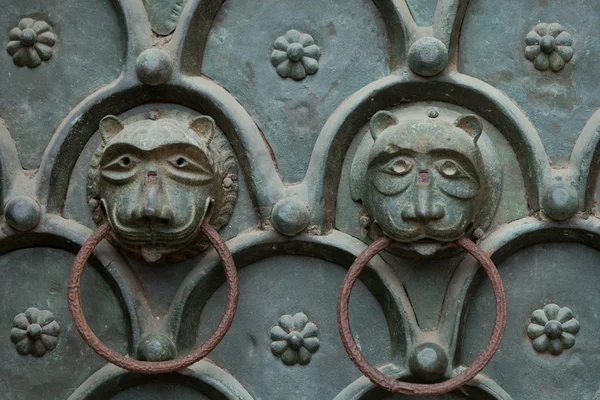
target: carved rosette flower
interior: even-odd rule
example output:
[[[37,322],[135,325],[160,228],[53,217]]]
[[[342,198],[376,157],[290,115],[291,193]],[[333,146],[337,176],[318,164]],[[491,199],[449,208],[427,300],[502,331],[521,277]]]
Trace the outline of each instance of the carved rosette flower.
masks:
[[[273,45],[274,49],[271,55],[271,62],[276,68],[278,74],[284,78],[290,77],[296,80],[302,80],[308,75],[316,73],[319,67],[319,60],[321,53],[320,47],[316,45],[312,36],[306,33],[301,33],[296,30],[290,30],[283,36],[278,37]]]
[[[575,336],[581,327],[578,322],[574,317],[572,311],[568,308],[564,307],[562,308],[555,304],[548,304],[542,309],[535,310],[531,316],[531,322],[528,326],[527,331],[529,338],[533,340],[533,346],[536,351],[542,353],[547,351],[554,355],[560,355],[564,349],[568,349],[574,346],[575,342]]]
[[[58,337],[60,333],[60,326],[50,311],[42,310],[33,307],[28,309],[23,313],[18,314],[14,319],[10,336],[11,340],[15,345],[18,353],[22,355],[32,355],[36,357],[41,357],[48,351],[54,350],[58,343]]]
[[[284,315],[279,319],[278,324],[272,328],[270,334],[272,341],[271,346],[271,350],[274,355],[281,358],[283,363],[290,366],[295,364],[306,365],[312,360],[312,354],[319,349],[318,328],[314,323],[308,321],[307,316],[303,313],[298,313],[293,316],[289,315]]]
[[[53,47],[56,42],[56,35],[52,32],[52,28],[47,22],[30,18],[24,18],[19,22],[18,26],[12,29],[9,34],[9,41],[7,47],[7,51],[13,58],[14,64],[20,67],[26,66],[30,68],[33,68],[50,59],[53,54]]]
[[[534,66],[537,70],[544,71],[549,69],[555,72],[560,71],[564,66],[573,56],[573,51],[572,47],[573,41],[572,37],[559,23],[538,23],[535,28],[526,35],[525,41],[527,45],[525,49],[525,55],[527,59],[533,62]]]

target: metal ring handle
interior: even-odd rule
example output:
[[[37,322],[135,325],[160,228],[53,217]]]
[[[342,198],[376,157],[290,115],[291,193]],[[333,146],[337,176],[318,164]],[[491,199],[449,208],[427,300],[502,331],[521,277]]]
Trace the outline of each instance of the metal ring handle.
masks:
[[[204,221],[201,226],[201,230],[213,245],[221,258],[228,284],[228,293],[225,311],[218,326],[208,339],[200,346],[187,355],[173,360],[156,362],[138,361],[120,354],[109,348],[96,336],[87,323],[83,314],[80,293],[80,283],[83,272],[88,259],[99,242],[109,235],[112,231],[108,223],[103,224],[86,240],[75,258],[69,277],[67,292],[68,304],[75,326],[85,342],[90,347],[99,355],[114,365],[133,372],[148,374],[157,374],[173,372],[184,368],[200,360],[213,350],[223,338],[231,326],[235,314],[237,310],[239,294],[239,286],[236,268],[232,257],[225,243],[217,232],[208,222]]]
[[[424,396],[441,395],[452,391],[471,381],[489,362],[498,348],[506,325],[507,311],[507,301],[501,278],[497,269],[487,254],[468,238],[463,237],[454,243],[468,251],[483,267],[491,282],[496,304],[496,315],[495,324],[488,345],[472,364],[462,373],[452,378],[442,382],[433,384],[417,384],[398,381],[384,375],[368,363],[357,346],[350,327],[348,305],[352,288],[359,275],[371,259],[378,253],[394,243],[392,239],[385,237],[381,237],[374,242],[361,253],[350,268],[344,280],[339,294],[337,311],[339,332],[346,351],[352,361],[371,382],[389,391],[407,395]]]

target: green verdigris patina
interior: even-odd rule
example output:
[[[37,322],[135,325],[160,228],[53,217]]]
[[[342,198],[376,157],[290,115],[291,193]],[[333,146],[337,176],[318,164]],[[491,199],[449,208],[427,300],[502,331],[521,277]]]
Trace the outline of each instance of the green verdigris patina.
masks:
[[[352,335],[368,363],[394,380],[431,386],[463,376],[489,339],[494,314],[494,294],[477,261],[451,243],[471,239],[498,267],[510,306],[502,343],[487,366],[458,389],[431,398],[483,400],[597,398],[599,325],[600,247],[600,100],[596,87],[600,37],[595,30],[600,2],[587,0],[569,3],[478,0],[358,0],[334,1],[254,0],[32,1],[0,0],[0,25],[4,30],[0,60],[0,229],[0,321],[5,337],[0,343],[0,398],[103,399],[230,399],[361,400],[406,398],[388,393],[356,366],[337,329],[338,316],[350,318]],[[220,321],[229,288],[221,259],[196,228],[202,219],[218,229],[239,270],[240,303],[233,325],[206,359],[174,373],[152,376],[117,367],[96,354],[69,314],[75,297],[67,270],[98,224],[111,223],[115,234],[94,249],[81,284],[82,312],[99,339],[124,358],[155,364],[185,357],[207,340]],[[335,311],[341,284],[356,259],[385,235],[396,243],[369,261],[353,287],[349,313]]]

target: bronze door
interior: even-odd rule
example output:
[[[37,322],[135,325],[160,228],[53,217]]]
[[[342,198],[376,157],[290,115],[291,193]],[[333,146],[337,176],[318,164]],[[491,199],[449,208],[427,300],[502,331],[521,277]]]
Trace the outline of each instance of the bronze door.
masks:
[[[117,399],[356,400],[421,398],[436,399],[600,399],[600,296],[600,217],[597,205],[600,127],[598,2],[594,0],[557,1],[483,0],[0,0],[3,47],[0,62],[0,164],[2,209],[0,239],[0,399]]]

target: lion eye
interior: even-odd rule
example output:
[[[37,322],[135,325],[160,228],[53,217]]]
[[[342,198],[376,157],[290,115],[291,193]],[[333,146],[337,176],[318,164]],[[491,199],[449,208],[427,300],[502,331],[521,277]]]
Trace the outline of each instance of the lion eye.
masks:
[[[440,173],[443,177],[450,178],[450,179],[457,178],[468,177],[468,175],[459,164],[454,161],[450,160],[445,160],[437,163],[437,168]]]
[[[189,165],[189,161],[186,158],[182,157],[177,157],[177,158],[173,160],[174,167],[183,168]]]
[[[385,171],[393,175],[402,176],[406,175],[411,171],[413,167],[413,163],[411,161],[404,158],[400,158],[392,161],[385,167]]]
[[[177,169],[182,170],[187,170],[191,172],[210,172],[206,166],[202,165],[202,163],[197,162],[185,156],[179,155],[173,157],[168,160],[171,165]]]
[[[168,159],[168,162],[171,166],[171,170],[170,174],[173,178],[182,182],[191,183],[195,184],[210,181],[213,176],[213,171],[207,159],[193,159],[183,155],[176,155]]]
[[[130,158],[126,156],[124,156],[118,160],[118,165],[124,168],[127,168],[131,166],[132,162]]]
[[[121,171],[127,171],[132,169],[138,164],[138,160],[133,157],[129,155],[123,155],[113,160],[105,165],[104,169],[108,170]]]
[[[106,179],[113,182],[124,182],[131,179],[135,176],[137,169],[136,167],[140,161],[138,159],[130,155],[122,155],[104,164],[101,168],[102,176]]]

